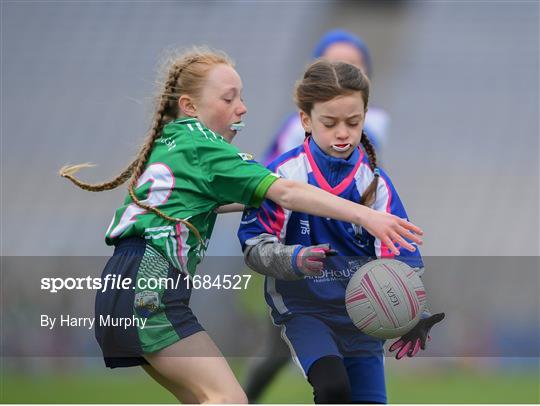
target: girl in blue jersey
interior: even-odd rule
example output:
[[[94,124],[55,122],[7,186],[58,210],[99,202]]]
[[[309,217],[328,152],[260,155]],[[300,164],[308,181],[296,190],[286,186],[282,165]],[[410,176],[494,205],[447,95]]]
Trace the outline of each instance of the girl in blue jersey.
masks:
[[[290,210],[266,199],[259,209],[246,210],[239,231],[247,265],[266,276],[265,295],[275,323],[282,326],[282,336],[289,346],[294,360],[298,363],[314,390],[315,403],[386,403],[383,361],[383,341],[363,334],[353,324],[346,312],[344,304],[345,289],[354,271],[365,262],[376,257],[392,257],[396,254],[385,243],[365,229],[350,223]],[[357,202],[379,211],[407,218],[405,210],[388,176],[378,167],[374,148],[362,130],[369,97],[369,80],[359,69],[346,63],[320,60],[312,64],[297,85],[295,99],[300,111],[301,122],[307,136],[302,145],[278,157],[269,168],[284,178],[305,182],[350,201]],[[425,319],[390,349],[398,351],[397,357],[414,356],[425,344],[429,329],[444,316],[426,314]],[[419,252],[399,249],[400,259],[421,272],[423,265]]]
[[[313,58],[323,58],[330,61],[339,61],[348,63],[357,67],[370,78],[373,70],[369,48],[363,39],[351,32],[340,29],[333,29],[324,34],[319,40],[313,51]],[[257,403],[260,396],[281,368],[287,364],[289,349],[281,339],[279,332],[273,325],[269,325],[267,334],[268,346],[265,352],[274,355],[270,357],[257,357],[246,374],[245,390],[250,402]],[[294,112],[288,116],[275,135],[263,158],[263,162],[267,166],[279,156],[303,143],[305,136],[305,132],[298,113]],[[388,136],[389,116],[385,110],[379,107],[375,107],[371,104],[369,110],[366,114],[363,129],[380,157],[381,148],[386,144]]]
[[[60,174],[83,189],[96,192],[113,189],[127,182],[129,192],[118,224],[130,224],[124,234],[118,234],[111,243],[115,245],[115,251],[105,268],[102,276],[115,275],[133,280],[158,274],[168,277],[175,277],[183,270],[174,263],[176,258],[181,265],[189,255],[202,256],[203,248],[200,244],[211,237],[216,208],[233,202],[258,206],[263,198],[272,200],[281,207],[348,221],[366,227],[396,250],[395,244],[404,244],[410,249],[415,250],[404,238],[420,243],[419,228],[398,217],[381,213],[339,198],[307,184],[279,178],[258,164],[244,159],[244,154],[230,144],[241,126],[241,121],[247,110],[242,98],[242,82],[231,61],[224,53],[195,49],[171,60],[156,105],[151,127],[138,155],[130,165],[113,180],[99,184],[87,184],[73,175],[86,165],[76,165],[62,168]],[[189,306],[191,287],[183,285],[178,288],[167,287],[158,291],[137,291],[130,289],[107,289],[96,296],[96,316],[131,317],[136,313],[155,328],[130,328],[103,326],[96,330],[96,337],[103,351],[107,367],[142,366],[148,374],[184,403],[245,403],[247,399],[221,352],[199,323]],[[163,234],[177,241],[175,256],[165,255],[160,251]],[[144,177],[155,168],[162,168],[162,172],[152,172],[152,177]]]

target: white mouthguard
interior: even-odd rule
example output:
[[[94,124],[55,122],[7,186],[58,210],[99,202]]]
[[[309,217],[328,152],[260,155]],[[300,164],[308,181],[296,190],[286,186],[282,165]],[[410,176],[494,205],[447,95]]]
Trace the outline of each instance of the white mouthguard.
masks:
[[[347,145],[343,147],[339,147],[336,145],[332,145],[332,147],[335,151],[340,152],[344,152],[350,149],[351,145],[352,144],[347,144]]]
[[[234,131],[238,131],[242,130],[245,126],[245,123],[241,121],[242,122],[239,122],[231,124],[230,129]]]

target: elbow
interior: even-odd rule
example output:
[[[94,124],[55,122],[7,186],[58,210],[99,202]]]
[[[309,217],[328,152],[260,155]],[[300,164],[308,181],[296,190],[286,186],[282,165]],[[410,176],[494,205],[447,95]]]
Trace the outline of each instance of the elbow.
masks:
[[[244,256],[244,262],[247,267],[251,270],[257,273],[258,273],[255,262],[253,257],[254,253],[253,252],[256,246],[246,246],[243,252]]]
[[[282,207],[286,209],[294,209],[294,200],[296,193],[297,183],[291,180],[285,179],[281,179],[275,183],[279,183],[278,187],[275,192],[270,198],[277,204]]]

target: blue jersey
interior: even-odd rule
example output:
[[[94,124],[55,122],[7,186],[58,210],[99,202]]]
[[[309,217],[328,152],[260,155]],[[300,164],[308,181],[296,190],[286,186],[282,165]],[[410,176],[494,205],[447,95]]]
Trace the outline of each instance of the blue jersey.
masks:
[[[340,255],[325,259],[323,275],[318,277],[309,277],[296,281],[285,281],[266,276],[265,284],[265,298],[272,311],[274,322],[280,324],[295,314],[316,314],[335,325],[349,326],[353,324],[346,313],[344,300],[346,285],[358,267],[369,260],[376,258],[393,258],[392,254],[386,245],[355,224],[310,215],[285,209],[266,199],[259,209],[249,209],[245,211],[238,234],[243,249],[246,241],[263,233],[275,235],[283,244],[308,246],[329,243]],[[310,137],[301,145],[280,156],[270,164],[269,169],[285,178],[308,183],[353,202],[359,202],[362,194],[374,178],[367,156],[361,148],[357,148],[348,160],[332,157],[324,153]],[[381,170],[373,209],[394,214],[405,219],[409,219],[395,189],[387,175]],[[414,268],[424,268],[418,249],[414,253],[401,248],[399,258]]]

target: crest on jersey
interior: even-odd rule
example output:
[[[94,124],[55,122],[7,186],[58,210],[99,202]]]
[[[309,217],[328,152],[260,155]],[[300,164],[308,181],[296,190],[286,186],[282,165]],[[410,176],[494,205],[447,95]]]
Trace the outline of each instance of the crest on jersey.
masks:
[[[241,159],[245,161],[254,161],[254,158],[252,154],[246,153],[240,153],[242,152],[238,153],[238,157],[239,155]]]

